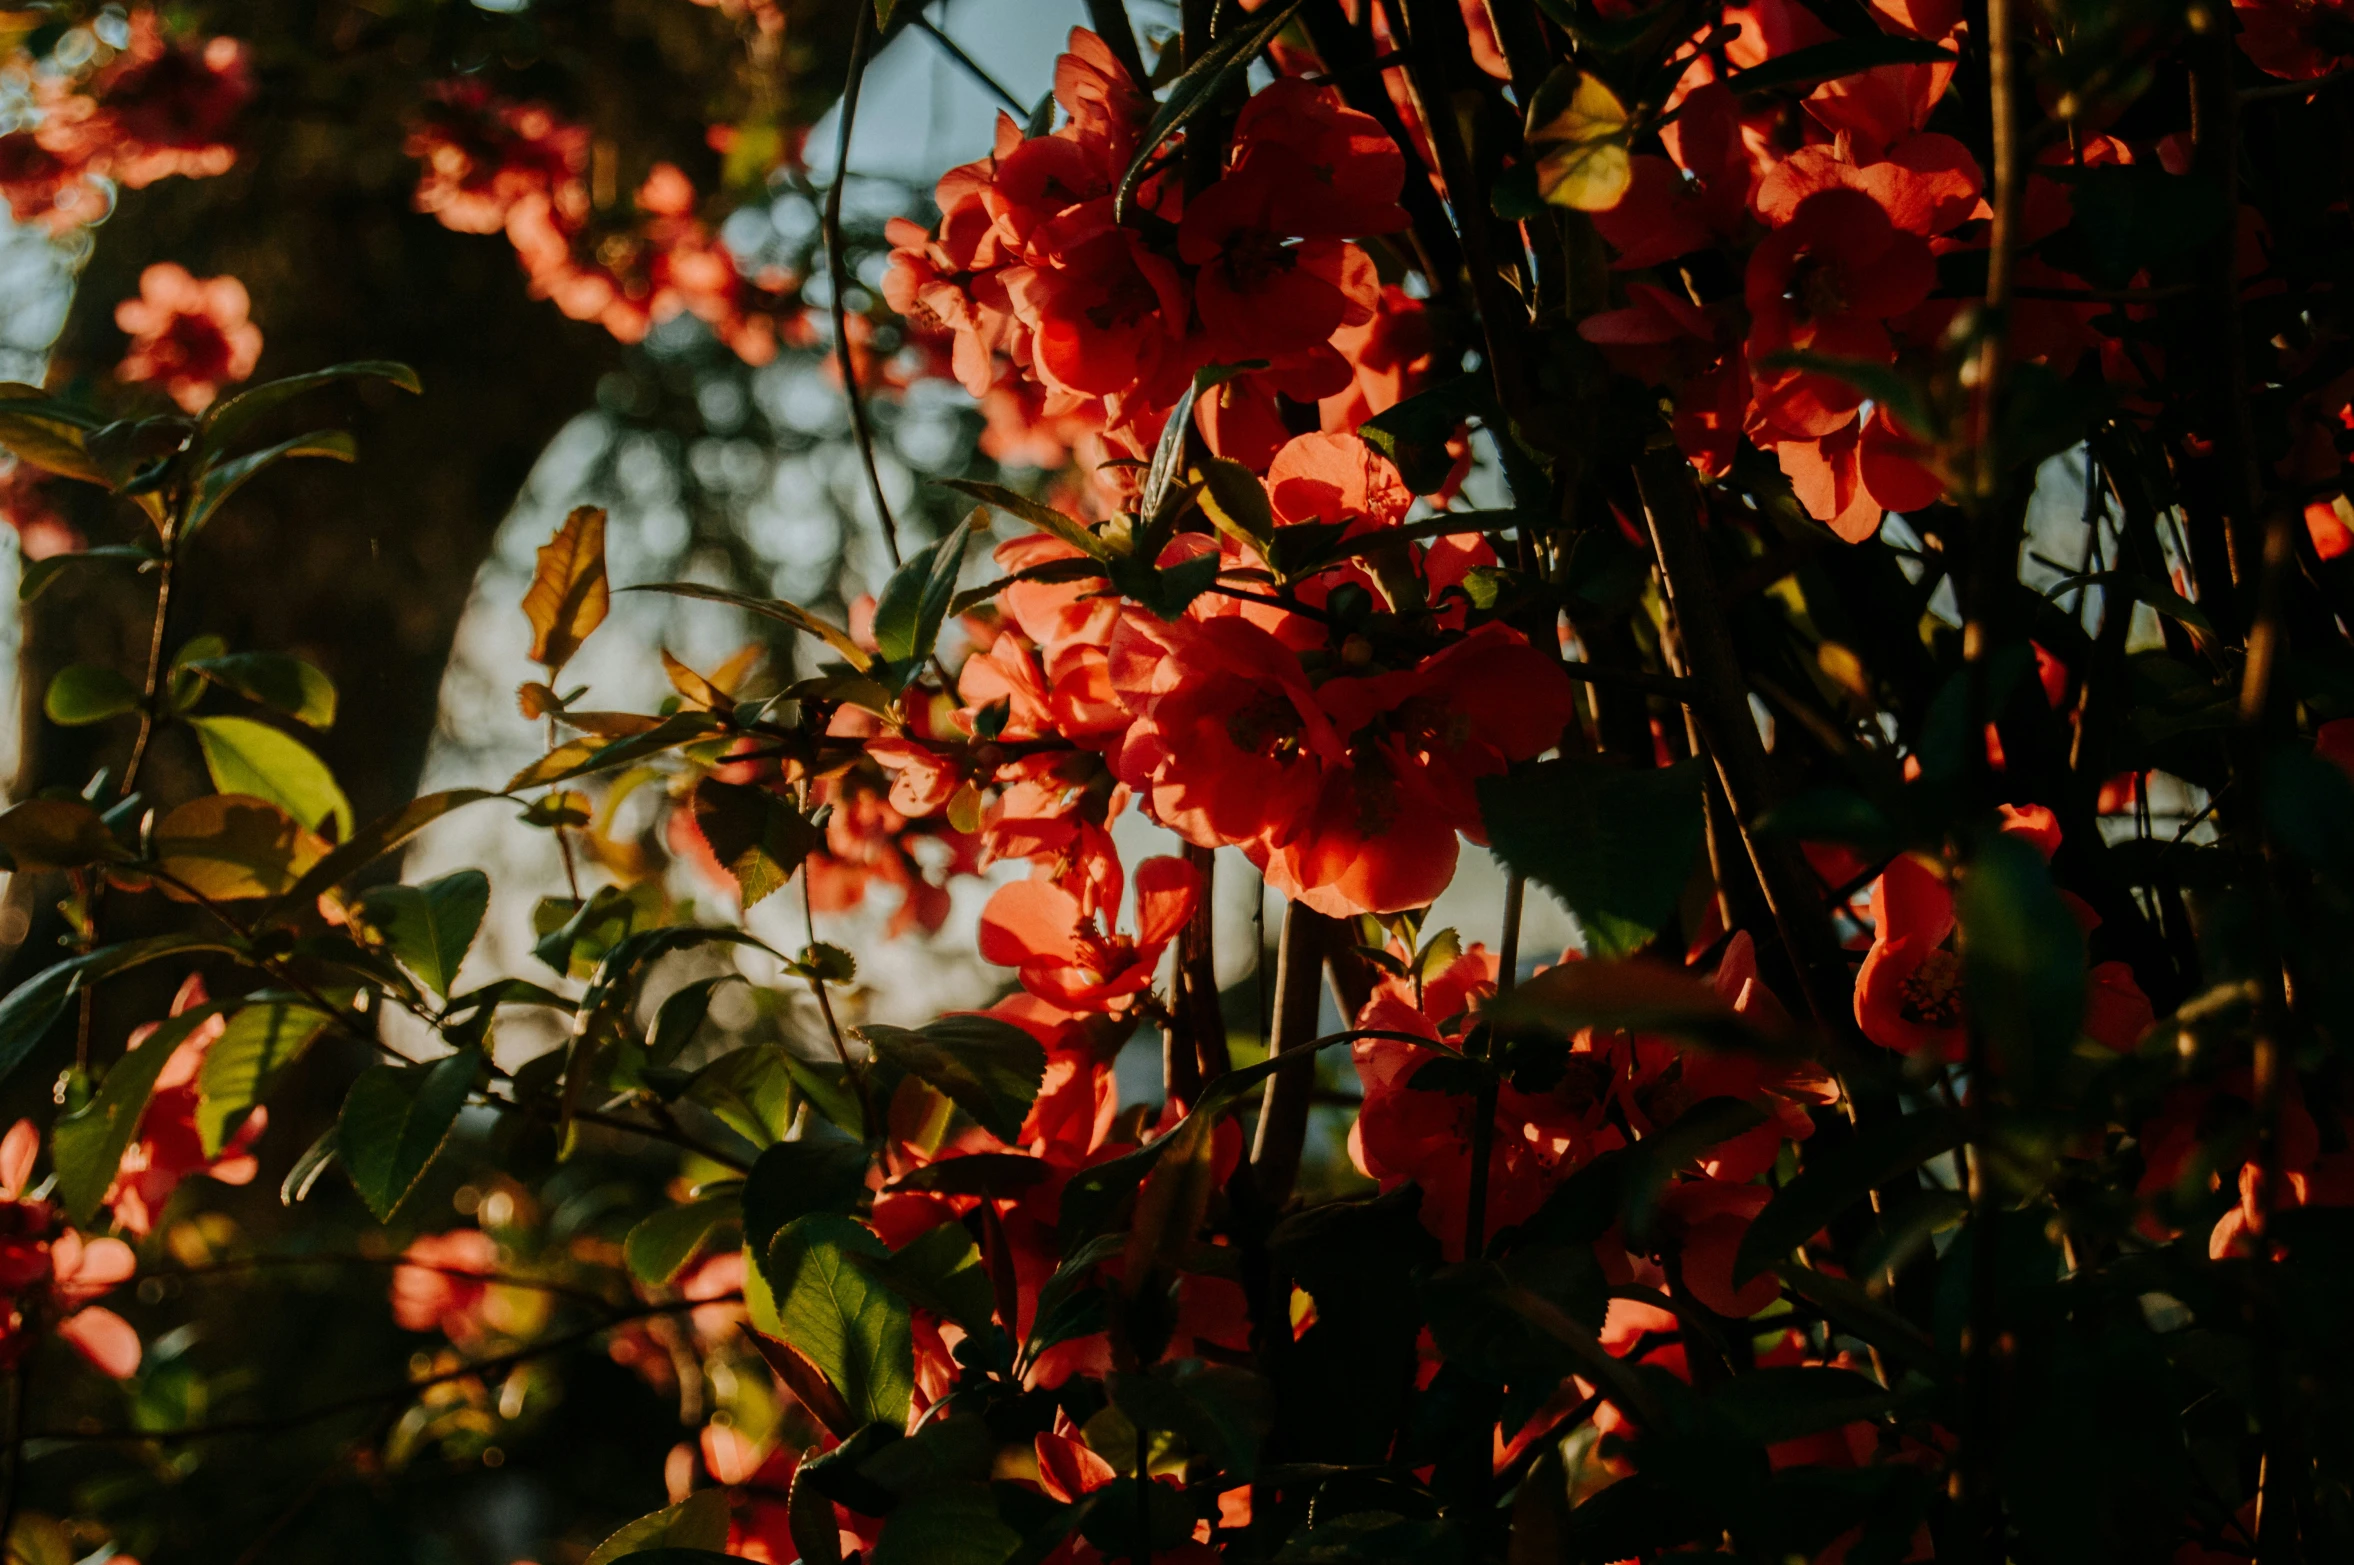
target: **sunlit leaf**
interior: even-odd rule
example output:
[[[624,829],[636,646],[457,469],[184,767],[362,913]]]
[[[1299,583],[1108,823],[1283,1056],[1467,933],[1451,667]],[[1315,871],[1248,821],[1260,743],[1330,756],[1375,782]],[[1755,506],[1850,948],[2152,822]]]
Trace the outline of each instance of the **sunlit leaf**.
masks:
[[[355,823],[351,805],[324,762],[301,741],[260,720],[233,716],[189,717],[212,779],[219,790],[269,800],[312,829],[319,830],[332,822],[338,839],[349,837]]]
[[[60,669],[51,679],[43,700],[43,710],[49,720],[61,726],[82,726],[137,711],[142,698],[140,687],[119,671],[102,666],[77,664]]]
[[[61,1117],[52,1129],[52,1150],[57,1172],[57,1193],[71,1219],[79,1225],[90,1225],[136,1133],[154,1087],[170,1057],[193,1032],[237,1001],[216,1001],[191,1008],[158,1024],[145,1040],[114,1062],[90,1103],[78,1112]]]
[[[851,1218],[822,1213],[800,1217],[779,1233],[762,1258],[762,1270],[773,1294],[777,1334],[821,1372],[857,1421],[904,1425],[914,1390],[910,1306],[850,1261],[853,1251],[879,1261],[890,1254],[879,1238]]]
[[[152,838],[155,866],[165,877],[166,894],[184,898],[189,893],[219,902],[276,895],[286,892],[326,856],[326,844],[269,799],[225,793],[199,797],[174,809],[157,823]]]
[[[488,877],[479,869],[464,869],[418,886],[393,884],[372,888],[362,898],[361,910],[366,922],[380,934],[402,965],[437,994],[447,996],[487,911],[490,891]]]
[[[572,511],[548,544],[539,548],[534,577],[520,604],[534,632],[528,656],[552,670],[562,668],[607,615],[610,597],[604,559],[605,510],[583,505]]]
[[[301,1056],[332,1022],[330,1016],[305,1000],[282,995],[265,996],[237,1011],[207,1051],[197,1075],[198,1101],[195,1118],[200,1141],[209,1157],[217,1155],[244,1114],[262,1101],[283,1071]]]
[[[1557,108],[1541,90],[1532,106],[1527,141],[1538,152],[1537,190],[1548,203],[1581,211],[1601,211],[1617,207],[1632,180],[1628,110],[1615,92],[1597,76],[1580,72]]]

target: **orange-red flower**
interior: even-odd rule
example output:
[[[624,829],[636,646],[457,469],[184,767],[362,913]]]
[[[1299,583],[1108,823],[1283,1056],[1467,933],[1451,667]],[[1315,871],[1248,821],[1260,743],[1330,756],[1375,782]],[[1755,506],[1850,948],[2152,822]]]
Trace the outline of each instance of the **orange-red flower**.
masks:
[[[195,414],[212,402],[222,386],[246,379],[253,372],[262,348],[262,332],[249,320],[250,301],[244,285],[232,275],[199,280],[175,262],[150,264],[141,274],[139,296],[117,305],[114,321],[133,341],[115,373],[121,381],[154,383],[186,411]]]
[[[195,1028],[176,1048],[162,1068],[131,1144],[125,1149],[119,1169],[104,1199],[120,1229],[135,1236],[146,1236],[176,1187],[190,1175],[202,1173],[224,1184],[243,1185],[254,1179],[259,1164],[249,1149],[267,1125],[267,1107],[256,1106],[216,1154],[207,1155],[196,1120],[199,1098],[197,1075],[207,1052],[225,1031],[226,1019],[217,1015]],[[191,974],[174,998],[170,1014],[177,1016],[206,1002],[202,978]],[[126,1047],[139,1048],[160,1024],[150,1023],[132,1031]]]
[[[1018,969],[1023,988],[1052,1004],[1074,1012],[1126,1010],[1151,983],[1162,954],[1189,917],[1201,889],[1199,872],[1182,858],[1164,856],[1146,860],[1136,869],[1136,934],[1105,930],[1106,918],[1084,912],[1079,898],[1048,878],[1034,878],[1000,887],[983,911],[980,928],[980,954],[989,961]]]

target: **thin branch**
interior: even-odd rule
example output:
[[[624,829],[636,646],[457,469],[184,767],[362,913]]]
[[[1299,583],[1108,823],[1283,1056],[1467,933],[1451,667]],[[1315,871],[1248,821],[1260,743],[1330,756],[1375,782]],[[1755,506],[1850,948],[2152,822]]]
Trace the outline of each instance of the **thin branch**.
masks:
[[[1271,1057],[1308,1047],[1316,1027],[1324,952],[1336,921],[1298,902],[1288,904],[1280,937],[1274,1023],[1269,1041]],[[1296,1181],[1314,1081],[1312,1065],[1277,1070],[1267,1079],[1251,1160],[1261,1192],[1270,1209],[1280,1209],[1289,1198]]]
[[[836,350],[853,429],[888,556],[894,569],[902,563],[895,523],[881,483],[868,411],[859,384],[848,329],[847,295],[850,281],[841,226],[841,207],[857,108],[867,63],[872,19],[868,5],[857,4],[847,78],[841,101],[838,144],[832,183],[826,195],[823,211],[823,231],[830,281],[830,310]]]
[[[2308,80],[2273,83],[2239,90],[2237,99],[2243,104],[2297,97],[2306,97],[2354,79],[2354,69],[2340,69]]]
[[[178,1443],[242,1435],[280,1433],[363,1408],[404,1400],[435,1386],[488,1375],[587,1343],[616,1327],[638,1320],[742,1300],[740,1293],[699,1300],[680,1300],[648,1305],[607,1317],[597,1324],[523,1348],[388,1387],[340,1398],[282,1417],[226,1420],[165,1430],[67,1428],[16,1433],[8,1443],[13,1452],[34,1441],[64,1444]]]
[[[975,81],[998,99],[1013,113],[1026,119],[1030,110],[948,35],[919,12],[912,17],[913,25],[931,39],[961,68]]]

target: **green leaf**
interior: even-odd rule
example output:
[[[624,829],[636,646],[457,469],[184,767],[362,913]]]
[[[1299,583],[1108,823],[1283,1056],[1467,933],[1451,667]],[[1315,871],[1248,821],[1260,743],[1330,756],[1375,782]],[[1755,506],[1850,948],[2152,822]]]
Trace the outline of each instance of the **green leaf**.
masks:
[[[1737,1252],[1732,1276],[1736,1287],[1788,1256],[1847,1209],[1869,1199],[1871,1190],[1896,1183],[1929,1160],[1953,1149],[1961,1140],[1961,1125],[1953,1113],[1940,1107],[1877,1122],[1860,1131],[1852,1141],[1828,1151],[1810,1151],[1802,1170],[1779,1191],[1748,1228]]]
[[[924,1489],[895,1505],[870,1557],[871,1565],[1005,1565],[1023,1546],[1023,1537],[1002,1518],[989,1485],[967,1480]]]
[[[820,638],[856,670],[865,672],[873,660],[844,630],[787,601],[759,598],[691,582],[648,583],[622,589],[626,591],[653,591],[723,603],[787,625]]]
[[[1189,1453],[1211,1459],[1226,1483],[1247,1482],[1254,1476],[1260,1447],[1272,1424],[1275,1411],[1269,1386],[1263,1377],[1239,1366],[1206,1364],[1196,1359],[1156,1367],[1148,1374],[1114,1373],[1107,1382],[1112,1402],[1139,1430],[1172,1432],[1182,1439]]]
[[[2012,1091],[2030,1097],[2079,1040],[2085,1010],[2086,964],[2083,931],[2052,879],[2048,865],[2034,845],[2013,833],[1986,832],[1959,873],[1954,899],[1965,998],[1974,1026],[1982,1028],[1993,1049],[1997,1067]]]
[[[269,910],[262,924],[273,924],[292,914],[309,910],[317,898],[406,841],[442,816],[466,805],[502,796],[489,790],[459,788],[422,796],[376,820],[349,837],[305,872],[299,882]]]
[[[19,601],[28,603],[34,600],[60,575],[70,568],[89,563],[121,561],[132,562],[143,569],[157,558],[151,550],[137,545],[101,545],[75,552],[53,555],[38,561],[24,562],[18,590]]]
[[[634,1277],[651,1286],[667,1285],[703,1250],[716,1230],[740,1216],[742,1207],[739,1197],[731,1194],[711,1197],[661,1209],[633,1225],[623,1241],[624,1259]]]
[[[910,1310],[906,1303],[851,1262],[853,1252],[879,1261],[890,1253],[880,1239],[853,1219],[819,1212],[798,1218],[780,1232],[762,1257],[762,1270],[773,1295],[779,1337],[815,1366],[840,1395],[855,1420],[905,1427],[914,1388]]]
[[[854,1143],[808,1140],[778,1141],[761,1152],[746,1179],[741,1199],[747,1246],[756,1254],[764,1254],[779,1233],[801,1217],[817,1214],[846,1217],[865,1196],[868,1156],[864,1148]]]
[[[35,797],[0,812],[0,863],[26,873],[75,869],[102,862],[126,862],[135,856],[114,837],[99,810],[81,799]]]
[[[259,720],[233,716],[189,717],[214,784],[222,793],[245,795],[275,803],[304,826],[322,831],[332,821],[338,839],[348,838],[354,826],[351,805],[324,762],[301,741]]]
[[[479,869],[463,869],[420,886],[392,884],[372,888],[362,897],[361,912],[366,922],[385,939],[397,961],[438,996],[448,997],[461,964],[477,934],[488,907],[490,888],[487,876]]]
[[[100,666],[76,664],[61,669],[51,678],[42,706],[49,720],[62,726],[83,726],[136,711],[141,703],[141,689],[130,678],[113,669]]]
[[[782,1141],[792,1122],[797,1081],[787,1050],[771,1045],[757,1045],[732,1051],[715,1059],[698,1072],[681,1096],[701,1106],[754,1146],[765,1147]]]
[[[1004,486],[975,480],[945,479],[937,482],[984,504],[995,507],[1081,550],[1087,557],[1101,562],[1112,557],[1108,542],[1082,522]]]
[[[193,1032],[236,1001],[214,1001],[163,1020],[140,1045],[124,1054],[107,1072],[92,1100],[81,1111],[61,1117],[51,1131],[59,1198],[74,1223],[87,1228],[94,1219],[134,1137],[157,1080],[170,1057]]]
[[[880,651],[892,666],[897,688],[904,689],[931,655],[954,592],[974,530],[962,525],[906,561],[887,581],[877,601],[872,633]]]
[[[20,411],[0,403],[0,446],[22,461],[50,473],[112,488],[115,480],[86,449],[83,430],[66,420]]]
[[[881,1261],[854,1252],[852,1260],[911,1304],[957,1323],[978,1340],[988,1341],[994,1318],[994,1290],[975,1243],[962,1224],[946,1221],[926,1231]]]
[[[291,1206],[305,1199],[318,1179],[335,1160],[337,1155],[336,1127],[330,1125],[293,1164],[281,1184],[280,1197],[282,1206]]]
[[[757,785],[727,783],[707,776],[697,783],[691,802],[693,824],[720,863],[738,883],[742,905],[749,908],[783,887],[808,854],[823,842],[823,832],[781,796]]]
[[[1746,1437],[1762,1445],[1776,1444],[1882,1417],[1896,1405],[1893,1396],[1878,1383],[1854,1371],[1825,1367],[1757,1366],[1715,1384],[1706,1394],[1709,1409],[1731,1420]]]
[[[1266,488],[1255,474],[1239,463],[1213,456],[1202,459],[1194,472],[1200,487],[1198,498],[1203,512],[1221,532],[1256,549],[1264,557],[1271,548],[1275,527]]]
[[[915,1030],[873,1024],[858,1031],[858,1035],[874,1049],[878,1057],[915,1076],[947,1096],[1000,1141],[1015,1141],[1043,1082],[1046,1058],[1042,1046],[1024,1029],[995,1017],[968,1014],[944,1017]]]
[[[263,1099],[282,1071],[301,1055],[329,1025],[332,1017],[309,1004],[289,997],[264,997],[264,1003],[249,1005],[231,1017],[221,1036],[208,1048],[198,1074],[197,1128],[207,1156],[216,1156],[226,1141],[235,1122]]]
[[[414,370],[405,364],[387,360],[349,361],[319,370],[257,384],[212,405],[199,421],[200,438],[214,451],[225,447],[261,417],[324,385],[346,379],[374,379],[388,382],[413,395],[421,394],[422,387]]]
[[[730,973],[686,983],[666,997],[659,1008],[649,1035],[648,1059],[654,1065],[669,1065],[692,1040],[706,1019],[714,990],[723,983],[740,980],[741,975]]]
[[[1132,200],[1162,143],[1189,123],[1191,119],[1243,81],[1252,63],[1300,9],[1300,0],[1251,17],[1247,23],[1237,25],[1208,49],[1172,83],[1137,144],[1137,149],[1115,192],[1114,222],[1126,223]]]
[[[337,692],[325,673],[303,659],[282,653],[256,652],[197,659],[177,666],[317,729],[326,729],[333,725],[337,706]]]
[[[1793,1041],[1758,1018],[1741,1016],[1705,981],[1658,962],[1637,959],[1622,961],[1590,960],[1566,962],[1528,980],[1482,1006],[1482,1015],[1500,1024],[1534,1024],[1556,1033],[1594,1027],[1678,1036],[1708,1046],[1737,1050],[1786,1047]]]
[[[725,726],[721,719],[708,712],[685,710],[671,715],[649,729],[615,740],[594,735],[572,740],[551,751],[510,778],[503,791],[508,794],[626,765],[721,733]]]
[[[12,1072],[62,1015],[78,985],[94,982],[152,961],[179,954],[212,953],[242,954],[242,947],[217,937],[181,932],[116,944],[55,964],[22,981],[0,999],[0,1080]]]
[[[729,1492],[722,1487],[701,1490],[684,1501],[630,1522],[605,1539],[587,1557],[582,1565],[612,1565],[634,1556],[643,1559],[647,1550],[710,1550],[724,1557],[730,1526]]]
[[[1578,918],[1591,957],[1625,957],[1649,942],[1672,918],[1705,840],[1702,777],[1694,760],[1663,768],[1633,769],[1567,757],[1480,780],[1477,787],[1482,819],[1494,852],[1510,866],[1551,891]]]
[[[1795,49],[1750,68],[1732,73],[1724,82],[1728,89],[1737,95],[1815,84],[1861,73],[1886,65],[1951,63],[1958,58],[1952,52],[1926,40],[1884,35],[1846,37]]]
[[[194,536],[243,485],[278,463],[292,458],[319,457],[349,463],[357,460],[356,441],[344,430],[314,431],[209,467],[198,482],[196,495],[181,529],[181,537]]]
[[[435,1062],[410,1066],[376,1065],[361,1074],[348,1093],[337,1126],[342,1159],[356,1189],[378,1221],[389,1223],[420,1183],[426,1171],[447,1142],[483,1062],[481,1051],[470,1048]]]
[[[1395,466],[1409,489],[1418,495],[1436,493],[1455,465],[1447,444],[1470,418],[1485,417],[1492,411],[1492,391],[1483,377],[1468,374],[1430,386],[1366,420],[1360,427],[1360,436]]]

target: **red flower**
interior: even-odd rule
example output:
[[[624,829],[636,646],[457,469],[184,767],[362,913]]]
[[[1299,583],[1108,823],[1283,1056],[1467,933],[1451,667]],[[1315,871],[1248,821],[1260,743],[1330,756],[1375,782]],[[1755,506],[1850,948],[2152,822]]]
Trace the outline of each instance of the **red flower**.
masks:
[[[1006,281],[1016,311],[1031,330],[1033,360],[1040,378],[1050,387],[1097,397],[1127,392],[1152,379],[1179,352],[1190,307],[1185,287],[1174,266],[1150,249],[1140,237],[1125,229],[1105,231],[1054,257],[1052,263],[1009,273]]]
[[[164,1065],[140,1121],[135,1139],[125,1150],[117,1174],[104,1199],[120,1229],[136,1236],[146,1236],[174,1190],[189,1175],[201,1173],[229,1186],[250,1183],[259,1165],[249,1149],[267,1126],[267,1109],[257,1106],[216,1154],[207,1154],[196,1120],[199,1097],[196,1077],[209,1048],[226,1030],[225,1018],[217,1016],[201,1024],[179,1044]],[[206,1002],[202,978],[192,975],[182,986],[170,1008],[174,1017]],[[127,1048],[140,1048],[159,1024],[149,1023],[131,1032]]]
[[[993,963],[1017,968],[1023,988],[1042,999],[1070,1011],[1121,1011],[1151,984],[1162,953],[1187,921],[1200,888],[1200,874],[1182,858],[1161,856],[1145,861],[1136,868],[1137,934],[1104,933],[1098,916],[1083,913],[1079,899],[1049,879],[1037,878],[1001,886],[984,909],[980,927],[980,955]]]
[[[1790,349],[1831,358],[1887,363],[1894,352],[1886,321],[1924,301],[1935,281],[1935,264],[1925,239],[1897,227],[1881,203],[1853,188],[1829,188],[1807,195],[1750,257],[1744,293],[1753,321],[1747,352],[1756,381],[1759,415],[1785,436],[1824,436],[1846,423],[1862,397],[1852,387],[1827,375],[1769,364],[1772,356]]]
[[[30,1120],[19,1120],[0,1141],[0,1369],[17,1366],[43,1330],[52,1328],[98,1370],[121,1380],[136,1372],[143,1353],[136,1331],[117,1314],[93,1302],[134,1275],[137,1258],[129,1246],[115,1237],[89,1240],[64,1224],[61,1213],[50,1202],[24,1199],[41,1143],[40,1133]]]
[[[121,54],[91,77],[84,96],[68,96],[53,104],[36,132],[41,143],[71,163],[87,165],[134,189],[168,176],[207,177],[225,173],[236,161],[231,132],[254,90],[243,47],[232,37],[167,42],[155,10],[141,9],[130,18],[130,36]]]
[[[262,333],[249,319],[250,300],[242,283],[232,275],[200,280],[175,263],[150,264],[141,274],[141,294],[116,306],[116,325],[133,339],[115,374],[127,382],[155,382],[187,412],[198,413],[213,400],[222,385],[246,379],[255,368],[262,346]]]
[[[2240,47],[2257,66],[2268,74],[2291,80],[2310,80],[2330,73],[2354,53],[2354,7],[2337,0],[2234,0]]]

